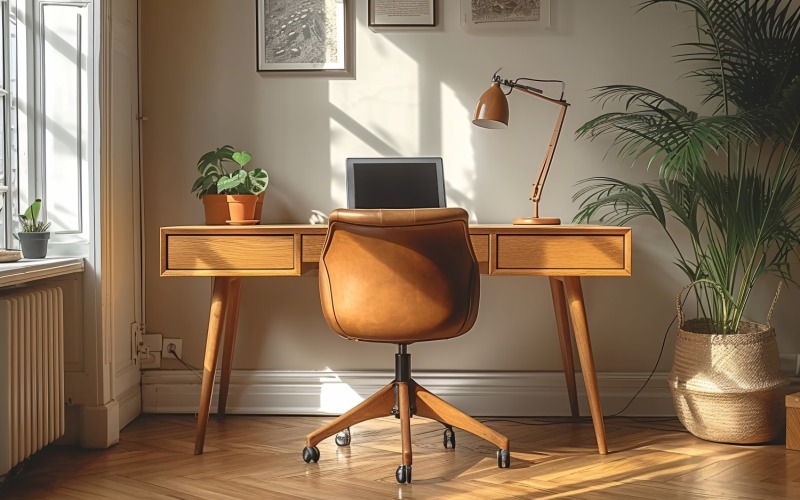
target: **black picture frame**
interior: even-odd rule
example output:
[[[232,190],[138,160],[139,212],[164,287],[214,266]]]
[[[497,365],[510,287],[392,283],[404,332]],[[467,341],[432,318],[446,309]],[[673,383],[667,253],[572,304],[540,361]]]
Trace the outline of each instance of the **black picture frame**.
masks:
[[[368,0],[368,26],[372,28],[393,27],[435,27],[437,23],[437,11],[436,0],[428,0],[425,4],[417,0]]]

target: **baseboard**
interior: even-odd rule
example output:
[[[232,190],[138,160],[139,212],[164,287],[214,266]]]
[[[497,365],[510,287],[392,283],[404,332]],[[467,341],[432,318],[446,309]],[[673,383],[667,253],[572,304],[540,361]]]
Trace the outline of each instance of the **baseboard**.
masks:
[[[116,401],[112,400],[104,405],[92,406],[81,406],[81,421],[80,444],[83,448],[96,449],[104,449],[109,447],[119,441],[119,407]]]
[[[137,417],[141,412],[141,387],[138,383],[137,385],[130,387],[116,398],[119,409],[119,428],[122,429]]]
[[[341,414],[391,381],[394,373],[387,371],[321,372],[317,371],[233,371],[227,407],[227,414],[287,414],[320,415]],[[415,372],[414,377],[417,382],[457,407],[474,416],[568,416],[570,411],[563,372]],[[633,373],[599,373],[597,378],[600,389],[602,409],[605,415],[615,414],[625,408],[637,392],[641,390],[623,414],[630,416],[675,416],[665,373],[655,373],[645,385],[649,374]],[[182,370],[143,371],[142,378],[142,411],[146,413],[197,413],[201,381],[193,372]],[[589,415],[588,403],[580,372],[578,375],[578,396],[581,415]],[[219,373],[212,400],[212,412],[216,412]]]

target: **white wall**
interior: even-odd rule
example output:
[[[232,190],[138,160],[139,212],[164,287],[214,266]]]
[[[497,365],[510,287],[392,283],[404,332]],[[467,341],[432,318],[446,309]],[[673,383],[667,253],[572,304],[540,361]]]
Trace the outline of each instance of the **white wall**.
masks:
[[[558,78],[566,81],[570,107],[541,208],[542,214],[571,219],[577,208],[570,200],[578,180],[594,175],[611,175],[633,180],[652,175],[605,154],[607,143],[574,140],[574,129],[601,111],[590,99],[592,87],[617,83],[640,84],[662,91],[688,104],[697,103],[697,85],[678,78],[686,69],[673,63],[674,45],[692,37],[691,18],[671,8],[652,8],[636,14],[637,1],[552,0],[552,28],[547,30],[505,26],[468,30],[460,28],[458,1],[441,0],[439,28],[374,32],[366,28],[366,0],[356,0],[356,79],[272,76],[255,71],[255,6],[253,0],[143,0],[142,43],[144,176],[146,239],[146,330],[183,338],[184,359],[197,366],[202,364],[211,281],[203,278],[159,278],[159,226],[202,223],[202,204],[188,192],[196,175],[195,163],[203,152],[227,143],[252,152],[254,165],[268,169],[270,177],[264,216],[269,223],[306,222],[311,208],[326,211],[345,205],[344,166],[346,156],[434,155],[444,157],[449,204],[465,207],[479,223],[502,222],[530,214],[529,186],[544,154],[558,108],[518,94],[510,95],[511,127],[503,132],[478,129],[469,123],[473,106],[499,66],[504,77]],[[329,331],[320,312],[315,278],[246,279],[234,364],[235,369],[390,369],[393,347],[346,342]],[[602,372],[649,372],[655,363],[665,330],[674,314],[674,296],[686,280],[673,266],[666,238],[650,223],[634,225],[633,278],[585,278],[584,285],[597,369]],[[484,279],[480,314],[474,331],[458,339],[412,347],[415,368],[461,370],[560,370],[560,358],[547,279],[498,277]],[[783,352],[800,352],[799,319],[795,309],[799,296],[796,288],[784,293],[774,318]],[[775,286],[769,282],[753,301],[755,319],[763,319]],[[669,369],[674,334],[670,334],[660,372]]]

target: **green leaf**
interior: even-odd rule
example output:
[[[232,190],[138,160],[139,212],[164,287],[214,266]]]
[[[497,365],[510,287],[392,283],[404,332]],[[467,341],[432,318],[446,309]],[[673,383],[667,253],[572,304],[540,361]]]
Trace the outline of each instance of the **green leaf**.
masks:
[[[36,223],[41,207],[42,202],[41,199],[36,199],[31,206],[26,209],[24,216],[25,220],[29,220],[34,223]]]
[[[250,194],[259,194],[266,190],[269,182],[269,178],[267,173],[265,170],[256,168],[248,173],[249,188]]]
[[[251,156],[248,152],[244,151],[237,151],[232,154],[232,159],[243,168],[246,165],[250,162]]]
[[[242,194],[239,188],[243,186],[247,180],[248,176],[247,172],[244,170],[238,170],[228,175],[222,176],[217,182],[217,190],[219,193],[232,194]]]

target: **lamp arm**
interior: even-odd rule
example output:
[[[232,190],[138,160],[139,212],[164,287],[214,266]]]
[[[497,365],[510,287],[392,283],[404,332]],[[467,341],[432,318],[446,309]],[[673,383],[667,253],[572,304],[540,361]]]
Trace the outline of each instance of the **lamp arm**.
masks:
[[[555,103],[561,107],[544,160],[537,177],[533,185],[530,199],[534,204],[534,212],[533,217],[539,218],[538,207],[542,192],[551,164],[565,117],[567,108],[569,106],[568,102],[555,100],[536,94],[532,93],[530,94]]]
[[[535,91],[539,89],[533,89],[530,87],[514,84],[509,83],[511,82],[504,82],[504,85],[511,87],[512,91],[515,90],[525,93],[532,96],[564,107],[569,106],[567,102],[562,99],[556,99],[548,97],[544,95],[540,92]]]

